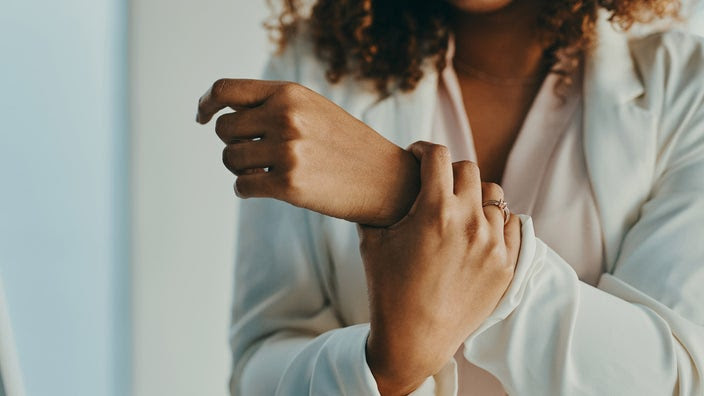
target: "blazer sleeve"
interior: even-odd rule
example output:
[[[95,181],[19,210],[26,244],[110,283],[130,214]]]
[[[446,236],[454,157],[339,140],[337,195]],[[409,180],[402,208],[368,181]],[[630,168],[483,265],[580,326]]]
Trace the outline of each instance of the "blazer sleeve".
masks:
[[[485,323],[466,340],[464,354],[467,359],[495,375],[511,395],[704,395],[704,94],[701,89],[686,88],[688,84],[701,84],[704,59],[700,46],[695,58],[681,59],[685,72],[666,71],[667,81],[662,129],[657,175],[650,197],[641,208],[640,217],[625,235],[612,273],[603,275],[596,289],[579,281],[574,271],[561,257],[535,236],[530,218],[523,216],[521,251],[514,281],[495,311]]]
[[[326,247],[325,235],[320,226],[321,215],[273,199],[250,199],[241,202],[235,272],[233,315],[230,338],[233,360],[230,388],[233,395],[379,395],[375,380],[366,362],[365,348],[370,324],[345,325],[331,302],[330,277],[331,260]],[[450,395],[456,393],[456,368],[453,360],[439,374],[428,378],[414,394],[421,395],[443,394]],[[300,61],[285,53],[269,62],[264,76],[268,79],[297,81],[295,67]]]
[[[233,322],[231,329],[231,342],[233,354],[233,372],[231,380],[231,390],[234,395],[315,394],[334,394],[339,393],[374,394],[375,384],[370,372],[365,371],[364,347],[368,330],[366,325],[343,328],[324,289],[321,270],[320,242],[314,238],[310,215],[306,211],[281,202],[266,199],[244,200],[240,210],[238,250],[235,271]]]

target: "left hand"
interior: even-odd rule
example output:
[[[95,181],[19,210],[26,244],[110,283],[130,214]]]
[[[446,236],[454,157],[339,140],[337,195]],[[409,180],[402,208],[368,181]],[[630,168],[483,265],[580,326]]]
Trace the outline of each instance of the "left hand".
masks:
[[[221,109],[229,107],[237,111],[219,116],[215,128],[218,135],[227,146],[223,153],[223,163],[237,176],[236,191],[240,197],[267,197],[277,199],[327,215],[363,224],[387,226],[396,222],[407,213],[418,192],[418,164],[413,155],[394,144],[329,100],[309,89],[293,82],[223,79],[217,81],[199,101],[197,122],[206,123]]]
[[[446,147],[420,142],[412,145],[409,150],[421,161],[421,190],[408,215],[398,223],[388,228],[359,227],[361,252],[368,284],[371,328],[367,344],[367,360],[382,394],[407,394],[420,385],[427,377],[435,374],[450,360],[461,344],[492,312],[512,280],[520,244],[520,220],[513,214],[505,226],[503,212],[495,206],[482,207],[482,201],[503,199],[503,192],[498,185],[481,182],[477,165],[467,161],[451,164]]]

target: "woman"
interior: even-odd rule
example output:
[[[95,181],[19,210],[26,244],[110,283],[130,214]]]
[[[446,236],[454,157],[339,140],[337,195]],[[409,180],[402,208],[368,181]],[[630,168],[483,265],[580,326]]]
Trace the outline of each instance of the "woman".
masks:
[[[392,2],[383,0],[349,1],[317,0],[310,18],[300,21],[292,1],[281,19],[285,50],[270,62],[265,79],[291,81],[220,80],[200,99],[198,121],[204,123],[225,106],[237,111],[218,117],[216,132],[227,145],[222,160],[235,175],[238,196],[275,198],[244,200],[241,210],[232,335],[234,366],[231,386],[233,394],[361,394],[680,395],[704,395],[704,116],[704,45],[683,33],[665,32],[630,41],[612,25],[627,27],[637,19],[671,14],[678,6],[670,1],[597,1],[473,0]],[[505,201],[510,202],[517,215],[506,213]]]

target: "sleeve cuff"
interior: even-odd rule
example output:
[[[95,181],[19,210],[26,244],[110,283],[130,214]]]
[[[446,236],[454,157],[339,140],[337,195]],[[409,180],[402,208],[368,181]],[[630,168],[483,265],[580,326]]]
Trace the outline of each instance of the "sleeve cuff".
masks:
[[[369,332],[369,324],[363,324],[331,330],[319,336],[293,359],[279,383],[277,390],[277,395],[301,394],[319,394],[323,395],[344,394],[372,396],[380,396],[375,380],[366,363],[365,345]]]
[[[330,369],[336,371],[324,377],[336,378],[340,388],[355,394],[374,396],[380,396],[376,382],[366,362],[366,342],[370,329],[369,324],[362,324],[334,330],[332,335],[325,344],[325,354],[329,356],[326,360],[332,364]]]
[[[526,291],[528,280],[532,274],[539,270],[543,264],[541,260],[535,260],[540,254],[541,249],[544,249],[544,245],[536,237],[531,217],[526,215],[518,215],[521,221],[521,245],[513,279],[507,290],[494,311],[465,341],[465,347],[469,348],[476,337],[492,326],[509,316],[513,311],[521,302]]]
[[[433,395],[440,396],[456,396],[458,391],[457,364],[453,357],[439,372],[432,376],[427,378],[416,390],[412,392],[409,396],[429,396]],[[361,354],[363,357],[363,366],[361,369],[366,382],[374,391],[374,395],[380,394],[374,377],[366,361],[366,342],[369,332],[369,325],[364,325],[366,332],[361,345]]]
[[[423,384],[408,396],[428,396],[432,395],[441,396],[453,396],[457,395],[458,389],[458,378],[457,365],[455,360],[453,357],[438,373],[433,376],[427,378]]]

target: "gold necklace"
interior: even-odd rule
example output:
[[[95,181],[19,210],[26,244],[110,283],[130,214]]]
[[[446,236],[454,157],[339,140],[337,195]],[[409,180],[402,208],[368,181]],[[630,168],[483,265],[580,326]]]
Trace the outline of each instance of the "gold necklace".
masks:
[[[494,85],[505,86],[514,86],[535,84],[541,81],[541,77],[543,77],[543,71],[531,76],[523,77],[501,77],[490,74],[475,68],[454,56],[453,63],[456,70],[466,75]]]

